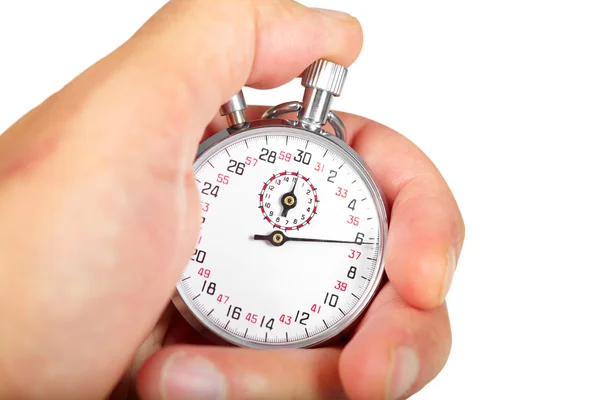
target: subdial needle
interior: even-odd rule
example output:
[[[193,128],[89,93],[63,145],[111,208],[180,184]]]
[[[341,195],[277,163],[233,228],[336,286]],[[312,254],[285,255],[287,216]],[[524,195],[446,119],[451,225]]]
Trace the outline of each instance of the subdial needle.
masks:
[[[294,193],[297,183],[300,178],[299,174],[298,174],[291,190],[283,195],[281,198],[281,203],[283,208],[281,216],[286,217],[290,209],[296,207],[297,203],[297,198]]]
[[[254,234],[254,240],[260,240],[269,241],[272,245],[277,246],[281,246],[285,243],[289,241],[308,242],[331,243],[353,244],[364,245],[372,245],[376,243],[370,242],[344,241],[340,240],[319,239],[313,238],[304,238],[290,237],[286,236],[283,232],[279,231],[275,231],[268,235],[262,235]]]

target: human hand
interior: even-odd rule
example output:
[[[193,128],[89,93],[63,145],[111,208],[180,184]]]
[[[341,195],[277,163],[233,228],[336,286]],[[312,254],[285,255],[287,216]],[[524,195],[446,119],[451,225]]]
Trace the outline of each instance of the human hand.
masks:
[[[451,194],[437,170],[415,146],[390,129],[354,116],[341,114],[349,130],[350,142],[365,160],[393,205],[386,263],[390,281],[378,295],[351,341],[343,348],[271,351],[174,344],[146,359],[149,352],[163,343],[169,313],[156,325],[193,248],[199,226],[199,204],[191,167],[198,141],[220,127],[212,119],[219,106],[243,85],[264,88],[275,87],[299,75],[309,63],[322,57],[347,66],[359,55],[362,39],[359,23],[348,16],[329,16],[288,1],[179,1],[170,2],[131,39],[31,112],[0,136],[0,222],[0,397],[100,398],[108,396],[130,367],[145,361],[136,382],[142,398],[153,399],[165,394],[187,393],[207,378],[218,384],[220,379],[194,373],[203,365],[217,368],[231,398],[331,398],[344,390],[351,399],[384,398],[399,377],[415,378],[406,395],[413,393],[435,377],[445,362],[450,348],[450,332],[444,298],[463,239],[463,223]],[[166,341],[188,341],[176,328],[176,319]],[[393,353],[405,361],[396,372],[390,367]]]

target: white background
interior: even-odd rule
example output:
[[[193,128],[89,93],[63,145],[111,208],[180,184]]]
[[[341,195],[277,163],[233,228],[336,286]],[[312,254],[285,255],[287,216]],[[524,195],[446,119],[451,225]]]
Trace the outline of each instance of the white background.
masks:
[[[450,360],[438,378],[413,398],[418,399],[600,399],[599,292],[600,242],[600,161],[598,156],[600,124],[600,7],[596,1],[544,1],[524,0],[478,1],[306,0],[307,5],[343,9],[358,17],[364,25],[365,45],[359,61],[351,68],[344,94],[334,106],[338,109],[358,113],[389,125],[412,139],[434,160],[452,187],[466,220],[467,239],[449,299],[454,342]],[[0,131],[130,36],[165,0],[126,1],[13,1],[0,1]],[[270,92],[246,91],[248,102],[268,104],[300,99],[299,81]]]

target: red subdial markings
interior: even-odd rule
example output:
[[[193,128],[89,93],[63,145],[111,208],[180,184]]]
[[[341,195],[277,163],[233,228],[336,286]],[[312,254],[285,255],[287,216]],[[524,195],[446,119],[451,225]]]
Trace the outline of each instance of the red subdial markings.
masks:
[[[317,194],[317,190],[308,178],[296,172],[285,171],[274,175],[265,182],[259,195],[259,208],[264,217],[273,227],[286,231],[297,230],[309,224],[316,214],[319,200]]]

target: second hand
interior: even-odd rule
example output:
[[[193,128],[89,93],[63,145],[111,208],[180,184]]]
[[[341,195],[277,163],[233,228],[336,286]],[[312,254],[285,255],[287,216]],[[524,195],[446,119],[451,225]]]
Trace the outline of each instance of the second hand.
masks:
[[[376,243],[370,242],[344,241],[338,240],[321,239],[311,238],[300,238],[290,237],[286,236],[283,232],[279,231],[275,231],[269,235],[262,235],[254,234],[254,240],[263,240],[271,242],[274,246],[279,246],[283,245],[286,241],[310,242],[333,243],[351,244],[366,245],[372,245]]]

